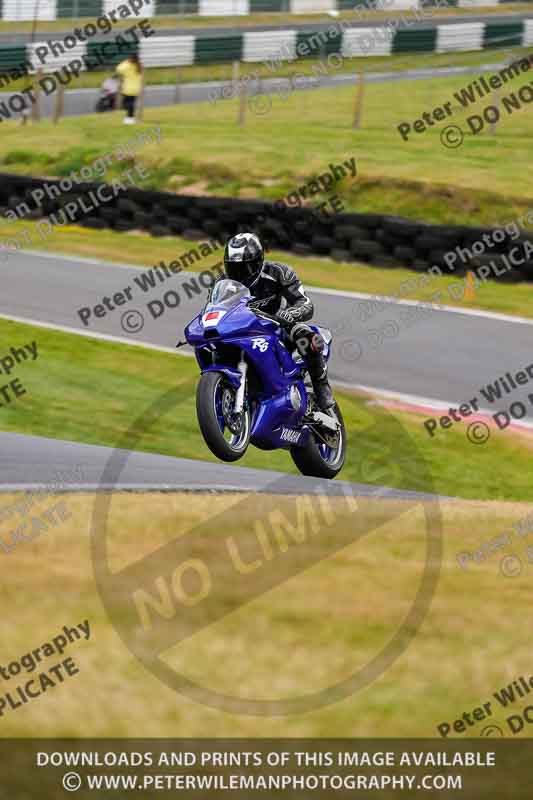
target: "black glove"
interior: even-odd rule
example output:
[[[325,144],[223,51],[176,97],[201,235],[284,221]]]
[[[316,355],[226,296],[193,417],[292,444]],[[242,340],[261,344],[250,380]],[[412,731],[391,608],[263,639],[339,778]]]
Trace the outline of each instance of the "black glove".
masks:
[[[292,327],[296,322],[294,311],[290,308],[286,308],[281,310],[277,312],[277,317],[281,324],[288,327]]]

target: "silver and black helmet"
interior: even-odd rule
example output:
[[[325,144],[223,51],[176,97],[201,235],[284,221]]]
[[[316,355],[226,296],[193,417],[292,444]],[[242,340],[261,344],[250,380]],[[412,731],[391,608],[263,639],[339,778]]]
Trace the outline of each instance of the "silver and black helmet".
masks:
[[[227,277],[243,284],[251,289],[260,276],[264,261],[264,249],[259,238],[254,233],[239,233],[228,241],[225,248],[224,257],[225,272]]]

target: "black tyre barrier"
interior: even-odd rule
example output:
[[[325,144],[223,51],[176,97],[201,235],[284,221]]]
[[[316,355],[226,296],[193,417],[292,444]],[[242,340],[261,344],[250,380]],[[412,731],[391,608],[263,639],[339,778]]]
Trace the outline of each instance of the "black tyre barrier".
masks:
[[[178,234],[182,234],[189,225],[189,220],[187,217],[178,216],[170,218],[170,227],[173,233]],[[214,225],[218,228],[218,224],[209,222],[205,225]],[[206,228],[207,233],[211,234],[211,231]]]
[[[351,260],[351,256],[350,251],[336,248],[331,250],[331,256],[333,260],[344,262],[348,262]]]
[[[533,280],[533,261],[528,261],[522,265],[520,271],[522,274],[526,276],[528,280]]]
[[[98,217],[87,217],[84,221],[84,226],[96,229],[106,229],[107,225],[105,221]]]
[[[170,228],[160,225],[155,224],[150,228],[150,232],[153,236],[158,237],[163,237],[172,235]]]
[[[368,258],[374,258],[386,254],[385,248],[377,241],[365,240],[352,240],[350,247],[351,253],[357,258],[365,259]]]
[[[411,247],[403,245],[400,245],[395,248],[394,252],[394,256],[397,261],[403,263],[407,266],[409,266],[415,261],[416,257],[416,251]]]
[[[49,179],[0,173],[0,213],[15,212],[23,219],[37,219],[63,211],[68,204],[78,201],[79,206],[72,215],[71,222],[96,229],[110,228],[116,231],[145,230],[155,237],[182,235],[191,240],[211,239],[223,242],[240,231],[253,230],[262,236],[268,249],[276,248],[300,255],[318,254],[343,262],[361,261],[386,268],[405,267],[421,272],[436,266],[445,274],[459,275],[495,259],[497,264],[517,246],[523,255],[525,241],[533,244],[533,235],[523,232],[515,240],[508,234],[481,256],[462,259],[457,255],[450,268],[445,256],[458,248],[471,250],[475,242],[483,242],[483,235],[496,229],[455,225],[435,225],[396,216],[345,212],[328,217],[309,207],[293,208],[260,200],[211,197],[195,197],[151,190],[130,189],[120,192],[109,201],[94,208],[91,198],[101,183],[75,184],[69,192],[62,191],[59,197],[45,195],[37,206],[31,192],[46,185],[60,187],[61,179]],[[523,265],[515,264],[497,279],[507,282],[533,279],[533,259],[529,258]]]
[[[385,231],[394,237],[410,241],[418,235],[423,227],[421,223],[412,222],[406,219],[397,217],[385,217],[382,226]]]
[[[413,244],[416,251],[421,254],[426,253],[443,248],[446,249],[447,241],[444,237],[431,233],[423,233],[415,238]]]
[[[303,244],[299,243],[296,243],[293,248],[293,253],[304,256],[308,256],[313,254],[313,251],[310,245]]]
[[[421,272],[426,272],[431,265],[427,261],[422,259],[415,258],[410,266],[414,271]]]
[[[314,236],[311,241],[311,246],[314,252],[320,254],[327,254],[331,252],[333,241],[329,237],[323,236]]]
[[[524,269],[519,271],[513,268],[509,270],[501,254],[497,255],[484,255],[476,257],[472,260],[472,265],[473,269],[485,266],[490,267],[491,265],[497,270],[498,276],[498,280],[508,283],[515,283],[523,280],[529,273],[529,279],[531,279],[531,270],[527,263],[523,265]]]

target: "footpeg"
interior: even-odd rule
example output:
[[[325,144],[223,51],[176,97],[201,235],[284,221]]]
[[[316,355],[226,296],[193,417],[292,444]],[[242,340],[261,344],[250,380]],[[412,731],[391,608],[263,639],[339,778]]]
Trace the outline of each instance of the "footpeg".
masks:
[[[335,418],[324,412],[320,411],[314,411],[311,416],[313,421],[318,423],[329,430],[333,432],[337,432],[340,428],[340,424]]]

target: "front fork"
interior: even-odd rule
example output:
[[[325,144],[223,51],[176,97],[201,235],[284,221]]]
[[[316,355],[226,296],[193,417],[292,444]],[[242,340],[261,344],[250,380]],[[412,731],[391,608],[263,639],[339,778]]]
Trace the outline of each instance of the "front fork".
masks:
[[[234,414],[240,414],[243,409],[246,387],[247,364],[244,359],[244,352],[241,350],[241,359],[238,364],[238,369],[241,375],[240,383],[235,395]]]

